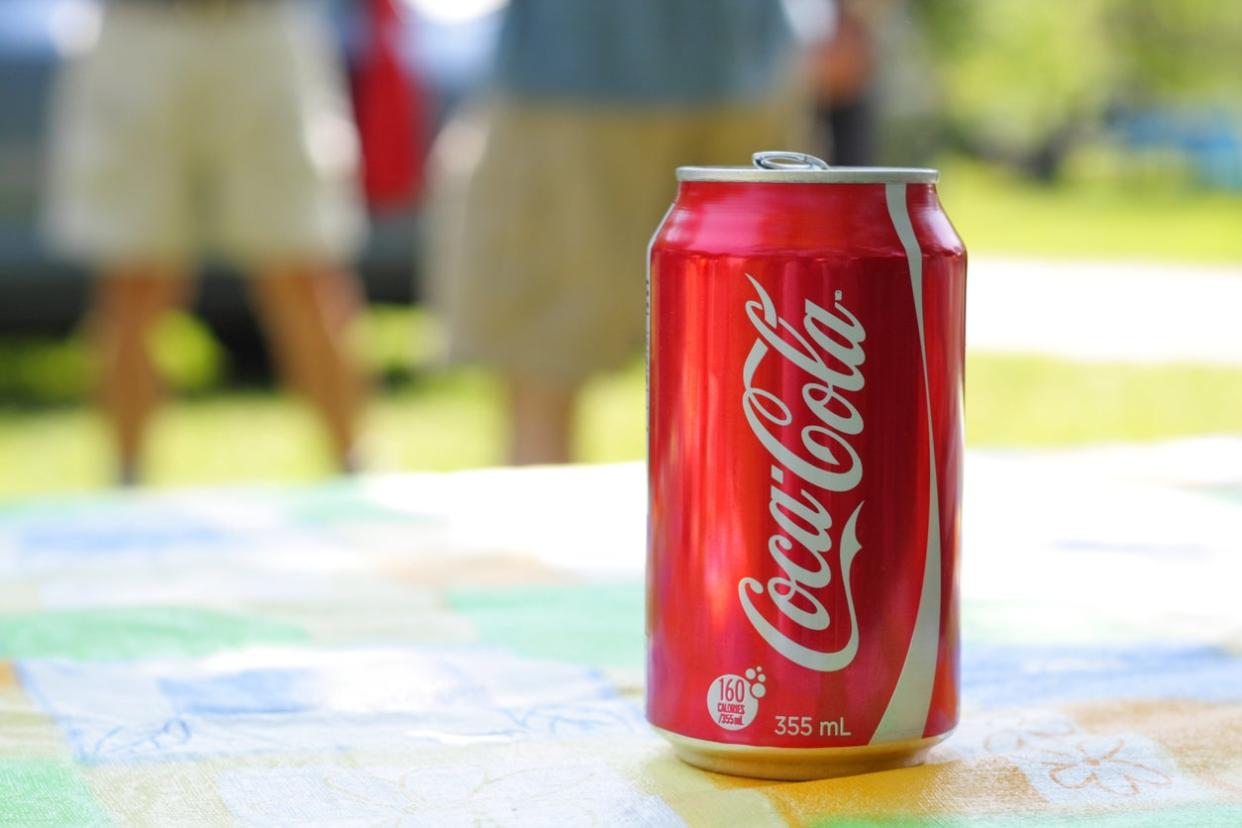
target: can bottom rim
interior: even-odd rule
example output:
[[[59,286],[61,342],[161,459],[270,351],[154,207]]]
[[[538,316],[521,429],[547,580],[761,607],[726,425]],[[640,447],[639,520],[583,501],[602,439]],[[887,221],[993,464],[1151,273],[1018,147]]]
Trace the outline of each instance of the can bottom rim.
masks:
[[[656,727],[657,731],[671,743],[675,754],[686,763],[705,770],[731,775],[785,781],[800,781],[853,775],[923,765],[930,748],[948,737],[951,731],[935,736],[876,745],[824,748],[780,748],[718,743],[681,735]]]

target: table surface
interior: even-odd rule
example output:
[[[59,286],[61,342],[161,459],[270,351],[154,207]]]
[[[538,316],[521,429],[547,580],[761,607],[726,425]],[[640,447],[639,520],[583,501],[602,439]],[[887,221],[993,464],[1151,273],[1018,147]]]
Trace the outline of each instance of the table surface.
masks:
[[[968,456],[963,561],[963,722],[924,767],[811,783],[773,783],[708,774],[679,763],[642,719],[644,472],[639,464],[369,477],[311,487],[226,489],[27,501],[0,507],[0,824],[678,825],[848,823],[873,825],[1242,824],[1242,438],[1215,438],[1154,445],[1045,453],[973,453]]]

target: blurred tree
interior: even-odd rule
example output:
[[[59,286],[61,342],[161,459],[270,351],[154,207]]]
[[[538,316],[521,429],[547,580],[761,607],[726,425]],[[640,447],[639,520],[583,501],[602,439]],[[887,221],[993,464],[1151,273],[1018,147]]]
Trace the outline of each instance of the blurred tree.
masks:
[[[1079,138],[1099,128],[1110,113],[1141,108],[1175,108],[1237,100],[1237,79],[1242,76],[1242,4],[1212,0],[1058,0],[1036,4],[1027,0],[925,0],[912,6],[935,55],[946,125],[960,147],[975,154],[1014,162],[1046,180],[1055,177],[1065,153]]]
[[[932,0],[923,7],[942,62],[943,97],[951,127],[972,152],[1014,160],[1035,160],[1036,172],[1047,177],[1055,166],[1056,148],[1067,142],[1067,132],[1106,108],[1119,74],[1116,57],[1108,42],[1107,13],[1116,0],[1076,0],[1072,2],[1032,3],[1025,0]]]
[[[1123,83],[1136,99],[1160,103],[1179,102],[1189,98],[1203,100],[1237,99],[1239,80],[1242,76],[1242,4],[1217,0],[1112,0],[1109,17]]]

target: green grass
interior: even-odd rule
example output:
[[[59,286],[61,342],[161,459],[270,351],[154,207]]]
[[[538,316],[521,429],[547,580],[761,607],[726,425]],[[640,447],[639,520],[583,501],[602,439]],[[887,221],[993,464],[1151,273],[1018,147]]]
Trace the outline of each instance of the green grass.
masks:
[[[184,486],[248,480],[310,481],[332,472],[332,462],[322,431],[309,410],[288,395],[265,392],[229,392],[198,399],[179,400],[163,407],[154,424],[148,449],[147,482],[157,486]],[[411,391],[386,394],[375,400],[365,420],[362,450],[369,467],[378,470],[417,468],[440,470],[484,465],[500,461],[501,429],[495,389],[480,375],[453,376]],[[0,495],[98,487],[110,481],[111,461],[107,434],[95,413],[81,405],[44,409],[0,409]]]
[[[951,159],[942,165],[941,196],[968,248],[975,254],[1242,263],[1242,198],[1170,185],[1167,179],[1081,174],[1106,167],[1086,159],[1066,183],[1050,188],[978,164]],[[974,446],[1050,446],[1242,431],[1242,368],[1081,364],[1038,358],[974,355],[968,363],[967,437]],[[330,473],[331,465],[317,422],[287,395],[219,389],[228,368],[226,358],[200,324],[180,315],[161,327],[154,344],[172,385],[192,395],[164,408],[152,435],[147,479],[156,486],[180,486],[252,480],[308,481]],[[438,332],[424,311],[373,307],[359,330],[358,345],[372,373],[384,379],[387,390],[374,400],[365,423],[362,452],[368,468],[444,470],[496,464],[503,459],[505,438],[499,385],[480,371],[430,371]],[[0,496],[100,487],[110,482],[110,450],[103,427],[84,403],[91,381],[83,331],[64,341],[0,339]],[[643,371],[637,362],[626,371],[594,381],[583,396],[576,456],[588,463],[641,458],[645,445]]]
[[[1032,357],[977,355],[968,358],[966,391],[967,443],[976,446],[1056,446],[1108,441],[1142,441],[1198,434],[1221,433],[1242,434],[1242,369],[1191,365],[1123,365],[1079,363]]]
[[[1141,180],[1128,183],[1075,179],[1054,187],[1042,185],[996,168],[951,160],[944,162],[939,190],[942,202],[970,252],[980,254],[1065,258],[1149,260],[1206,263],[1242,263],[1242,197]]]
[[[1242,369],[1174,365],[1152,366],[1080,364],[1039,358],[981,355],[967,360],[967,439],[972,446],[1059,446],[1104,441],[1134,441],[1207,433],[1242,433]],[[284,395],[257,393],[227,393],[172,403],[161,414],[151,441],[150,483],[161,487],[254,480],[305,481],[331,473],[328,455],[316,422],[299,404]],[[489,465],[502,461],[504,436],[498,385],[480,372],[454,371],[378,397],[365,422],[363,453],[370,468],[378,470],[442,470]],[[79,406],[34,410],[0,409],[0,496],[99,487],[108,483],[109,456],[104,431],[88,409]],[[636,363],[629,370],[592,382],[582,400],[583,427],[577,441],[578,457],[590,463],[642,458],[645,444],[645,413],[642,366]]]

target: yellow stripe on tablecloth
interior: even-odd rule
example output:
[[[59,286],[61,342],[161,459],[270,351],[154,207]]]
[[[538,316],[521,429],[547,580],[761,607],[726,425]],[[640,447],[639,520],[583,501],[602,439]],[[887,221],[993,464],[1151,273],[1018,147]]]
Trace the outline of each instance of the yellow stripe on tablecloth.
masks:
[[[1049,708],[992,712],[967,718],[958,736],[933,751],[933,764],[916,768],[806,783],[773,784],[762,789],[789,822],[799,824],[843,818],[908,819],[1087,813],[1155,812],[1192,804],[1242,803],[1242,704],[1165,700],[1161,701],[1100,701]]]
[[[18,684],[16,674],[11,663],[0,660],[0,693],[6,693],[17,688]]]
[[[921,767],[804,783],[788,783],[773,785],[764,791],[789,823],[799,825],[830,821],[833,817],[854,819],[941,816],[953,814],[976,815],[991,811],[1010,812],[1039,811],[1043,803],[1021,772],[1003,761],[989,758],[978,762],[925,765]]]
[[[12,662],[0,660],[0,758],[40,759],[69,756],[70,748],[62,732],[48,716],[37,710],[22,688],[16,671]]]
[[[674,756],[671,749],[662,741],[647,741],[643,748],[619,763],[619,768],[645,792],[658,796],[691,826],[754,825],[778,824],[785,819],[776,806],[763,792],[763,786],[772,784],[761,780],[746,779],[701,771],[682,762]],[[621,757],[614,755],[608,757],[615,765]]]

